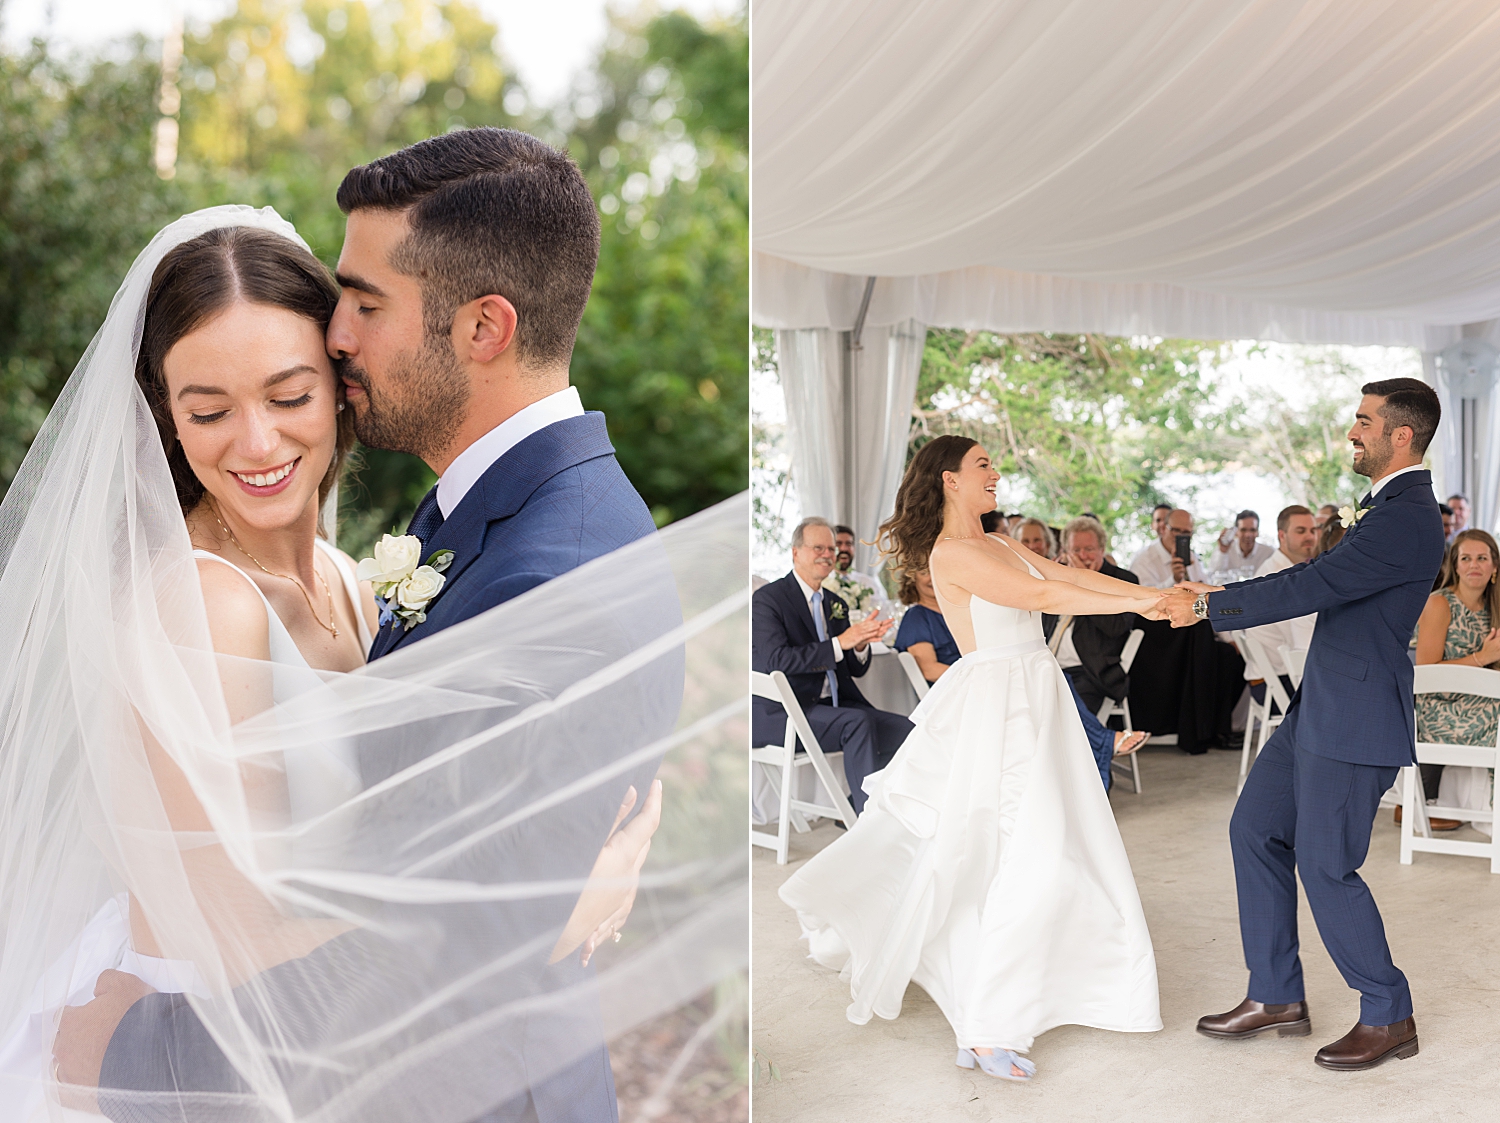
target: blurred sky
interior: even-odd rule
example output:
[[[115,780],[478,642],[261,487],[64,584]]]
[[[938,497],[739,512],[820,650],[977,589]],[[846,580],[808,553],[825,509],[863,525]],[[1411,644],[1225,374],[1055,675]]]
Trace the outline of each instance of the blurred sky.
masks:
[[[502,48],[536,103],[549,106],[566,93],[575,73],[590,63],[603,43],[607,24],[604,0],[476,0],[477,6],[499,25]],[[154,38],[162,34],[178,10],[190,19],[213,19],[233,8],[232,0],[3,0],[0,4],[0,40],[17,47],[51,26],[54,39],[67,44],[89,45],[140,31]],[[659,7],[684,9],[701,19],[732,14],[740,7],[736,0],[674,0]],[[631,1],[614,5],[629,10]]]

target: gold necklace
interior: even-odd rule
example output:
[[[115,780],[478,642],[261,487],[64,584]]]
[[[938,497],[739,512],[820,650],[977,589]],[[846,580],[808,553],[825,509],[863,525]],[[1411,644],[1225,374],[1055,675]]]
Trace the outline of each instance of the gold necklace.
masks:
[[[291,581],[303,595],[314,621],[331,634],[333,638],[338,638],[339,632],[336,625],[333,600],[330,587],[314,563],[314,574],[323,585],[328,599],[329,621],[325,624],[319,617],[306,587],[295,577],[269,570],[241,544],[219,515],[215,507],[210,503],[210,510],[219,526],[238,550],[266,574]]]

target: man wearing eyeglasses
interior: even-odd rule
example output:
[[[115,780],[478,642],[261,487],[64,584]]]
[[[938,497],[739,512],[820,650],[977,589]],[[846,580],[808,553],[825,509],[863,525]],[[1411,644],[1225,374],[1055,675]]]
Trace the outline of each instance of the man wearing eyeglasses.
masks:
[[[822,518],[805,518],[792,534],[793,571],[755,591],[752,601],[752,665],[758,673],[784,672],[824,753],[841,752],[854,812],[863,812],[865,796],[862,786],[865,776],[886,766],[913,727],[904,716],[875,709],[863,696],[854,681],[869,669],[870,645],[886,636],[894,622],[877,613],[853,623],[846,601],[821,586],[835,566],[836,548],[833,527]],[[781,743],[785,737],[786,711],[780,704],[756,697],[751,719],[754,745]]]
[[[1097,712],[1107,696],[1117,701],[1124,698],[1128,689],[1128,677],[1120,665],[1120,654],[1132,628],[1137,626],[1137,617],[1129,613],[1103,616],[1043,616],[1043,628],[1060,666],[1072,681],[1079,695],[1091,712]],[[1138,575],[1107,562],[1107,533],[1101,523],[1089,516],[1072,519],[1062,530],[1061,545],[1069,565],[1139,584]]]

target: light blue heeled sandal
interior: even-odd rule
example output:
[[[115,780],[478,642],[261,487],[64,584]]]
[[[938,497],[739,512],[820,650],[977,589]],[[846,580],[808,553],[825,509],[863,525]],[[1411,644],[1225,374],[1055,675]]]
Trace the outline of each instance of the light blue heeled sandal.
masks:
[[[1008,1049],[998,1049],[987,1055],[978,1054],[971,1049],[959,1048],[956,1063],[959,1067],[973,1069],[976,1065],[989,1076],[1019,1082],[1029,1081],[1036,1071],[1035,1063]],[[1012,1066],[1025,1074],[1018,1076],[1012,1070]]]

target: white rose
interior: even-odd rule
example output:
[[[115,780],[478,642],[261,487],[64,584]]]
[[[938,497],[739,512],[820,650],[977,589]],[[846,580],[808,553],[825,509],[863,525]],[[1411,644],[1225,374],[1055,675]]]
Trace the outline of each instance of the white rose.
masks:
[[[410,610],[423,610],[437,594],[445,582],[445,577],[430,566],[423,565],[417,568],[397,586],[395,596],[401,607]]]
[[[374,548],[374,556],[360,561],[357,567],[357,578],[361,581],[370,581],[376,585],[389,585],[401,581],[413,573],[420,560],[421,541],[415,536],[407,535],[398,537],[386,534]]]

